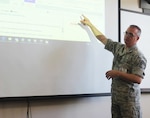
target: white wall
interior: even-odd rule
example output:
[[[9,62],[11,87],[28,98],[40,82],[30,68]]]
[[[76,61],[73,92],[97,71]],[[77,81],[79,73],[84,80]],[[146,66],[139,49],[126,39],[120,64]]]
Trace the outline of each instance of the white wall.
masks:
[[[141,0],[121,0],[121,8],[124,9],[135,11],[142,12],[142,9],[138,6],[140,6],[139,1]]]
[[[30,102],[31,107],[30,112],[32,116],[32,118],[111,118],[111,111],[110,113],[111,101],[110,96],[106,97],[88,97],[86,98],[62,99],[38,101]],[[0,103],[0,118],[27,118],[27,102],[15,101],[13,102],[6,102]],[[141,103],[143,114],[143,118],[148,118],[150,115],[149,108],[150,110],[150,104],[149,99],[150,101],[150,95],[148,94],[142,94]]]
[[[39,101],[35,101],[30,103],[31,107],[31,110],[32,118],[110,118],[110,97],[89,97],[85,98],[63,99],[58,99]],[[0,103],[0,118],[26,118],[27,112],[27,104],[26,102],[22,102],[16,101],[18,102],[8,102]]]
[[[150,116],[150,111],[149,113],[150,105],[150,101],[149,103],[150,98],[150,94],[145,94],[143,95],[142,95],[141,99],[141,103],[143,114],[143,118],[149,118]]]

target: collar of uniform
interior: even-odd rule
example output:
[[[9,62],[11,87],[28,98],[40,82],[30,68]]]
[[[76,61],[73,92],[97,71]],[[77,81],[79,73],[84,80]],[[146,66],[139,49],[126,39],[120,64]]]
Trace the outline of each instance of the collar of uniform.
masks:
[[[126,52],[131,52],[136,49],[137,49],[137,45],[133,45],[132,47],[128,48],[126,46]]]

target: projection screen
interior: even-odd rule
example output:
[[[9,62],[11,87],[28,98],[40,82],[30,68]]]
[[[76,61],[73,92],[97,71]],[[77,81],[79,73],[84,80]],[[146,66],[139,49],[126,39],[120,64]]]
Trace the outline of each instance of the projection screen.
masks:
[[[106,7],[107,5],[105,0],[76,0],[74,1],[66,0],[2,0],[0,2],[0,74],[0,98],[7,97],[43,96],[60,95],[84,94],[101,93],[110,92],[110,81],[106,80],[105,76],[105,72],[111,68],[112,55],[103,49],[105,47],[97,41],[87,26],[80,25],[80,19],[83,14],[89,18],[95,25],[98,28],[106,35],[109,30],[106,26],[106,15],[109,15],[106,12]],[[114,11],[115,15],[117,12],[117,7]]]

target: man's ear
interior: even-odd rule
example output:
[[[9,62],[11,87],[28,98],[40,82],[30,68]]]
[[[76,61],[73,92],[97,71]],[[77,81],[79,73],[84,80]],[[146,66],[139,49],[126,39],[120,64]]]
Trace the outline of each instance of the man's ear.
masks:
[[[137,41],[138,41],[140,37],[137,37]]]

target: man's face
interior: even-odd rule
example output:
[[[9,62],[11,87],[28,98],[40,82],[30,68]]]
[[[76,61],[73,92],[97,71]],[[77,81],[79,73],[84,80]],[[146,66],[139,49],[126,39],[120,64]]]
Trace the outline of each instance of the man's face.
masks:
[[[126,30],[124,38],[124,41],[127,47],[133,47],[131,46],[135,45],[139,38],[138,33],[138,29],[131,27],[130,27]]]

